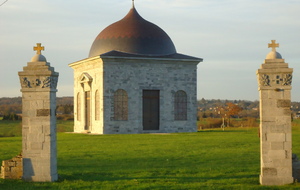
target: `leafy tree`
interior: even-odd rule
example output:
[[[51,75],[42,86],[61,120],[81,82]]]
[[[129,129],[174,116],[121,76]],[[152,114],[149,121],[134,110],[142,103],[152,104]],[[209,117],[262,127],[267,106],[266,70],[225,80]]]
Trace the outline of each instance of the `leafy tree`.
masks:
[[[238,116],[238,115],[242,110],[243,109],[239,106],[233,103],[229,102],[225,105],[227,105],[226,110],[226,114],[227,112],[228,117]]]
[[[226,113],[228,118],[228,126],[230,126],[231,120],[230,122],[230,118],[234,116],[238,116],[238,115],[242,110],[242,108],[237,105],[232,103],[233,102],[229,102],[225,104],[227,105],[226,109]]]

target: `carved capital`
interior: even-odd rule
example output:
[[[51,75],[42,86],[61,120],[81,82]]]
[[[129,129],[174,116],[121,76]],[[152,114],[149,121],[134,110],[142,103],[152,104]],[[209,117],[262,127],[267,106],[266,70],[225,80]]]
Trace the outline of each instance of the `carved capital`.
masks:
[[[56,77],[46,76],[24,76],[26,77],[21,76],[20,79],[21,87],[24,88],[42,88],[40,89],[47,88],[56,89],[57,85],[58,78]]]
[[[263,86],[270,86],[270,76],[266,74],[262,74],[261,76],[260,74],[259,83],[262,87]]]
[[[282,85],[286,86],[290,86],[292,83],[292,74],[286,74],[283,76]]]
[[[263,74],[259,75],[258,81],[259,79],[259,84],[260,86],[269,87],[274,87],[287,86],[291,86],[292,82],[292,74],[290,73],[286,74]]]

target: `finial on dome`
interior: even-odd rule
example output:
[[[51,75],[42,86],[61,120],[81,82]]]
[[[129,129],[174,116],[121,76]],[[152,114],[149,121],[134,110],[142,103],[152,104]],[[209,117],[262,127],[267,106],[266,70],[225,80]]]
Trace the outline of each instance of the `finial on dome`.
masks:
[[[32,50],[37,51],[35,56],[32,57],[31,62],[46,62],[46,60],[45,55],[44,57],[41,53],[42,50],[45,50],[44,46],[41,46],[41,43],[37,43],[37,46],[32,48],[34,49]]]
[[[272,48],[272,51],[271,52],[267,54],[266,59],[282,59],[282,56],[276,51],[276,47],[279,47],[279,43],[276,43],[276,40],[272,40],[270,41],[273,42],[268,44],[268,48]]]
[[[134,5],[134,0],[132,0],[132,8],[136,7]]]
[[[270,48],[271,47],[273,52],[276,52],[276,47],[279,47],[279,43],[276,43],[276,40],[271,40],[272,43],[270,44],[268,44],[268,48]]]
[[[37,51],[37,54],[41,54],[42,49],[44,52],[44,46],[41,46],[41,43],[37,43],[37,46],[32,48],[34,49],[32,50]]]

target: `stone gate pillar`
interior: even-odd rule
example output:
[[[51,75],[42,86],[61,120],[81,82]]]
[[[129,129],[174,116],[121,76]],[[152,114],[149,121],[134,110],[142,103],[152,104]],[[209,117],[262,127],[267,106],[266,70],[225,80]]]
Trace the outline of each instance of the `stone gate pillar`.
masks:
[[[276,41],[272,39],[272,43],[268,45],[273,49],[266,57],[265,61],[258,70],[257,73],[259,88],[258,88],[260,96],[260,144],[261,166],[260,183],[263,185],[281,185],[293,183],[292,170],[292,150],[291,117],[291,113],[290,109],[291,105],[291,93],[292,75],[293,69],[288,67],[288,65],[276,50],[276,48],[280,46],[274,42]]]
[[[20,78],[22,97],[22,144],[23,166],[23,180],[39,182],[49,182],[58,180],[57,167],[57,156],[56,133],[56,98],[58,75],[54,70],[46,60],[46,58],[40,52],[45,49],[38,43],[34,50],[38,51],[36,54],[22,71],[18,73]]]

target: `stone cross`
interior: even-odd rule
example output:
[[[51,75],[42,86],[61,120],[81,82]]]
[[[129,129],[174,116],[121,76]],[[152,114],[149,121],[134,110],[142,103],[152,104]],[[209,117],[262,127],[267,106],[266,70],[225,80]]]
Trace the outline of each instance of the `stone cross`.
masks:
[[[37,54],[41,54],[42,49],[44,52],[44,46],[41,46],[41,43],[37,43],[37,46],[32,48],[34,49],[32,50],[37,51]]]
[[[273,52],[276,52],[276,47],[279,47],[279,43],[276,43],[276,40],[272,40],[270,41],[273,42],[268,44],[268,48],[270,48],[271,47]]]

